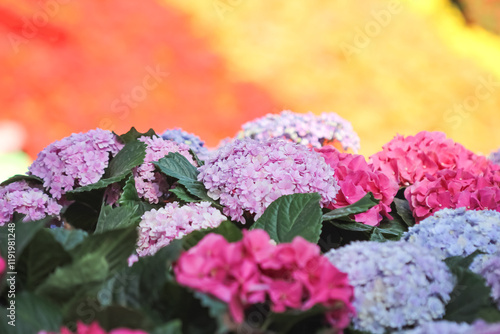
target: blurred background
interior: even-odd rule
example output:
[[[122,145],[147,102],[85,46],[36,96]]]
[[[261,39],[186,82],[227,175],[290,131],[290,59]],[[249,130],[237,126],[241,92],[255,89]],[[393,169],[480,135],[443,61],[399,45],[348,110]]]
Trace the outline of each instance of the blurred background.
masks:
[[[210,147],[215,147],[221,139],[234,136],[243,123],[264,115],[288,109],[297,112],[334,112],[351,122],[361,139],[361,154],[369,156],[397,134],[412,135],[422,130],[441,131],[477,153],[488,154],[500,146],[500,0],[311,0],[307,1],[203,0],[144,0],[140,1],[2,0],[0,4],[0,181],[14,174],[25,172],[27,166],[46,145],[76,132],[83,132],[98,127],[123,133],[133,126],[142,131],[152,128],[159,133],[176,126],[199,136]]]

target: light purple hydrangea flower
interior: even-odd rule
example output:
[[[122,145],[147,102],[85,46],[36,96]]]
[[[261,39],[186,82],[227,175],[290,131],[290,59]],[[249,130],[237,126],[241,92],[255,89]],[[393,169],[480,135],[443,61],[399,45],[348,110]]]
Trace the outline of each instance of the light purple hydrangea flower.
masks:
[[[467,323],[459,323],[448,321],[442,320],[439,321],[424,323],[413,329],[397,332],[397,334],[468,334],[472,326]]]
[[[170,140],[166,140],[158,136],[150,137],[144,136],[138,139],[147,145],[144,163],[134,169],[133,172],[135,184],[139,197],[143,198],[152,203],[158,203],[160,198],[167,193],[170,186],[165,176],[156,170],[152,162],[157,161],[172,152],[177,152],[184,156],[187,160],[195,166],[197,166],[190,153],[187,145]]]
[[[210,202],[205,202],[189,203],[181,207],[176,201],[172,203],[167,203],[165,207],[145,212],[139,225],[139,236],[137,252],[139,256],[153,255],[161,248],[169,244],[172,240],[181,238],[186,235],[196,230],[216,227],[227,218],[223,215],[215,208],[210,206]]]
[[[50,197],[43,190],[41,186],[30,185],[24,180],[11,183],[5,186],[0,186],[0,226],[4,225],[12,220],[14,212],[25,214],[24,222],[34,221],[42,219],[48,216],[59,216],[62,206],[58,204],[56,200]]]
[[[355,153],[359,150],[360,144],[359,136],[353,130],[351,123],[336,114],[332,112],[316,115],[311,112],[307,113],[296,113],[286,110],[279,114],[269,114],[265,116],[246,123],[242,126],[242,130],[237,135],[237,139],[248,138],[263,140],[273,138],[285,138],[294,142],[318,148],[329,142],[336,140],[341,144],[344,150],[352,149]]]
[[[500,310],[500,252],[497,253],[485,255],[476,257],[470,267],[471,270],[476,273],[481,275],[486,280],[486,284],[491,288],[491,296],[494,301]]]
[[[201,160],[205,160],[209,153],[208,149],[204,145],[205,143],[197,136],[193,134],[186,132],[179,128],[171,129],[165,131],[161,136],[164,139],[168,140],[172,140],[178,143],[182,143],[188,145],[195,153]]]
[[[456,280],[446,265],[433,251],[421,246],[402,241],[381,243],[377,242],[354,242],[341,248],[329,251],[326,255],[330,262],[340,270],[348,274],[350,284],[354,287],[355,295],[354,305],[357,314],[353,319],[354,329],[375,333],[384,333],[388,330],[400,330],[406,326],[411,326],[441,318],[445,312],[445,305],[450,299],[450,294],[455,286]]]
[[[45,187],[54,198],[59,199],[67,192],[75,188],[91,184],[100,180],[104,173],[111,156],[114,156],[123,146],[112,132],[100,129],[96,129],[83,133],[74,134],[59,141],[54,142],[41,151],[36,159],[29,168],[30,174],[37,176],[43,179]]]
[[[425,247],[439,250],[442,259],[454,256],[460,256],[465,257],[477,250],[487,254],[491,254],[500,251],[500,216],[500,212],[489,210],[478,211],[474,210],[467,210],[463,207],[454,209],[445,209],[438,211],[432,216],[425,219],[418,224],[410,228],[408,232],[404,233],[403,239],[411,243],[418,244]]]
[[[270,203],[283,195],[318,192],[322,197],[321,205],[325,205],[334,201],[339,189],[334,174],[334,170],[327,164],[321,155],[305,146],[278,139],[272,139],[264,141],[249,139],[237,140],[222,147],[211,155],[204,165],[199,168],[198,180],[204,183],[210,197],[214,199],[220,199],[220,203],[224,206],[224,214],[241,223],[245,223],[243,216],[245,210],[255,215],[255,219],[259,218]]]
[[[490,160],[495,164],[498,165],[500,165],[500,148],[499,150],[492,152],[488,158]]]

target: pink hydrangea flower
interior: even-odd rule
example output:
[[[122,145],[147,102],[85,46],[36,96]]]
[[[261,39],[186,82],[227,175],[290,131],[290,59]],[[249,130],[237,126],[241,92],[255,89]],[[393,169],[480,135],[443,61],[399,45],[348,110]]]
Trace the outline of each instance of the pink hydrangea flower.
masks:
[[[273,138],[280,138],[311,147],[317,148],[334,143],[338,143],[339,149],[346,151],[350,149],[357,153],[360,146],[360,141],[359,137],[353,129],[351,123],[333,112],[325,112],[317,116],[311,112],[305,113],[295,113],[286,109],[279,114],[268,114],[265,116],[246,123],[242,126],[242,130],[237,135],[237,139],[250,138],[260,140],[267,140]]]
[[[449,170],[464,169],[480,176],[487,174],[490,170],[499,170],[500,166],[496,166],[490,161],[486,157],[477,155],[450,139],[446,138],[446,134],[439,132],[431,132],[423,131],[413,136],[409,136],[405,137],[400,135],[395,136],[391,141],[384,145],[382,150],[369,158],[376,170],[380,170],[387,175],[395,179],[401,187],[407,186],[423,179],[426,174],[435,175],[438,171],[447,169]]]
[[[458,170],[444,170],[440,171],[434,175],[425,175],[427,177],[405,189],[405,197],[408,201],[416,222],[419,222],[439,210],[446,208],[453,208],[464,207],[471,210],[493,210],[500,211],[500,183],[498,177],[498,173],[491,173],[484,176],[480,176],[465,170],[460,169]]]
[[[58,204],[56,200],[50,197],[43,191],[42,186],[32,185],[23,180],[11,183],[5,186],[0,186],[0,227],[12,220],[14,212],[25,214],[24,222],[34,221],[42,219],[48,216],[59,216],[62,206]]]
[[[302,145],[295,144],[287,141],[276,139],[261,141],[250,139],[243,139],[235,141],[224,146],[210,156],[203,166],[199,167],[198,180],[204,183],[210,197],[214,199],[219,199],[224,208],[223,212],[234,220],[244,223],[243,215],[245,211],[255,215],[255,219],[259,218],[270,203],[283,195],[317,192],[322,196],[321,204],[326,205],[334,201],[338,191],[338,186],[334,175],[334,171],[319,154]]]
[[[149,334],[146,332],[141,330],[137,330],[121,328],[114,329],[109,332],[106,331],[100,327],[99,323],[95,321],[89,325],[83,324],[85,323],[78,321],[76,332],[72,332],[72,331],[65,327],[61,328],[61,330],[57,333],[51,332],[41,331],[37,334]]]
[[[380,200],[379,204],[371,208],[366,212],[355,215],[355,220],[362,223],[373,226],[377,226],[384,216],[389,219],[393,219],[389,213],[391,210],[390,206],[399,188],[398,184],[391,178],[379,170],[374,170],[373,166],[368,164],[365,160],[363,156],[359,155],[345,153],[341,153],[334,148],[330,146],[315,150],[324,157],[326,162],[334,169],[340,188],[334,203],[329,204],[328,208],[332,209],[341,208],[354,203],[359,200],[369,192],[372,192],[375,198]]]
[[[221,222],[228,219],[215,208],[210,206],[210,202],[189,203],[181,207],[176,201],[172,203],[167,203],[165,207],[145,212],[139,225],[139,236],[137,252],[139,256],[153,255],[161,248],[167,246],[173,239],[179,239],[188,234],[196,230],[215,227],[219,226]]]
[[[123,146],[112,132],[105,130],[97,129],[82,133],[74,134],[59,141],[54,142],[41,151],[36,159],[29,168],[30,174],[37,176],[43,179],[45,186],[54,198],[59,199],[67,192],[77,187],[88,185],[99,181],[104,174],[106,168],[111,157],[117,154]]]
[[[174,271],[178,283],[211,295],[227,303],[231,315],[236,322],[241,323],[244,319],[244,310],[253,304],[267,302],[273,312],[282,312],[293,309],[306,310],[317,304],[323,305],[329,309],[326,315],[331,325],[340,330],[348,326],[350,317],[353,313],[353,287],[349,285],[347,275],[341,272],[322,256],[318,246],[297,236],[292,242],[277,245],[272,243],[266,232],[262,230],[243,230],[243,240],[230,244],[221,235],[209,234],[195,246],[183,254],[174,265]]]
[[[195,166],[197,165],[189,152],[189,146],[181,143],[177,143],[172,140],[167,140],[157,136],[151,137],[144,136],[138,139],[147,144],[146,153],[144,163],[134,169],[133,172],[136,187],[139,197],[143,198],[152,203],[158,203],[160,198],[167,193],[170,186],[165,176],[156,170],[152,162],[157,161],[170,153],[177,152],[184,156],[187,160]]]
[[[2,256],[0,254],[0,278],[6,269],[6,263]]]

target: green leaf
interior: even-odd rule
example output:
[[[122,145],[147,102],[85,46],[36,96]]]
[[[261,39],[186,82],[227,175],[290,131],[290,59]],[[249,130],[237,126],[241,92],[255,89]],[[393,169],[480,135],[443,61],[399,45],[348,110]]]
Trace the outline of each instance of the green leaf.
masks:
[[[227,304],[223,302],[211,297],[206,294],[198,292],[194,292],[194,297],[200,300],[201,305],[207,309],[210,316],[212,318],[217,322],[218,326],[218,330],[215,334],[223,333],[227,333],[228,329],[224,321],[224,316],[228,313],[228,308]]]
[[[317,193],[307,193],[301,194],[284,195],[272,202],[262,215],[250,229],[260,228],[266,231],[272,239],[279,243],[292,241],[294,237],[300,236],[309,241],[314,243],[318,242],[321,232],[322,223],[321,219],[322,215],[320,204],[321,196]]]
[[[154,165],[159,168],[160,171],[166,175],[177,179],[179,184],[183,185],[189,193],[205,201],[209,201],[219,206],[213,199],[208,196],[207,191],[202,182],[197,180],[197,176],[199,173],[198,169],[194,166],[183,156],[177,152],[172,152],[157,162],[154,162]]]
[[[124,228],[131,226],[136,226],[140,221],[141,215],[138,211],[138,205],[134,205],[133,207],[129,206],[122,206],[114,208],[110,206],[104,206],[101,210],[98,221],[95,231],[96,234],[102,233],[106,231],[117,229]]]
[[[32,182],[40,184],[44,184],[43,179],[33,175],[17,174],[0,183],[0,186],[5,186],[12,183],[19,181],[23,181]]]
[[[90,253],[76,259],[73,263],[59,268],[52,274],[36,289],[36,293],[40,295],[51,299],[60,303],[64,303],[70,300],[74,295],[76,291],[81,292],[90,287],[93,288],[104,281],[108,275],[109,271],[109,267],[107,261],[97,253]]]
[[[68,251],[72,249],[82,242],[89,234],[85,231],[78,229],[70,230],[63,228],[54,228],[47,230],[50,232],[57,242],[59,242],[64,249],[64,250]]]
[[[22,222],[25,216],[15,213],[12,222],[0,227],[0,253],[3,257],[7,258],[9,242],[15,242],[15,255],[16,263],[20,258],[20,256],[25,249],[39,230],[43,228],[54,217],[47,217],[41,220],[27,223]],[[6,271],[14,271],[7,267]]]
[[[223,221],[218,227],[205,229],[194,231],[185,236],[180,240],[182,240],[183,248],[187,250],[194,246],[209,233],[214,233],[222,235],[228,242],[234,242],[238,241],[242,239],[242,232],[233,222],[229,221]]]
[[[476,252],[465,258],[453,257],[445,260],[451,271],[455,275],[457,282],[454,289],[451,294],[451,299],[446,306],[446,312],[444,316],[445,320],[460,322],[466,322],[471,323],[478,319],[482,319],[490,321],[500,321],[500,314],[497,309],[490,296],[492,290],[487,285],[485,279],[481,276],[473,272],[468,268],[478,252]]]
[[[336,219],[343,217],[347,217],[350,215],[366,212],[368,210],[379,203],[379,200],[374,198],[373,194],[370,192],[358,201],[350,205],[345,207],[332,210],[328,212],[323,215],[322,220],[325,221]]]
[[[409,228],[415,225],[415,220],[414,218],[408,202],[409,201],[397,198],[394,198],[393,203],[397,213],[406,224]]]
[[[133,141],[126,144],[110,162],[107,170],[103,178],[96,183],[77,188],[67,193],[70,195],[75,193],[86,192],[97,189],[101,189],[106,187],[111,184],[121,181],[131,173],[133,168],[143,163],[146,153],[146,144],[138,141]]]
[[[371,241],[382,242],[386,242],[387,240],[382,233],[382,232],[379,228],[375,227],[374,227],[369,240]]]
[[[327,309],[320,305],[315,305],[315,306],[305,311],[295,310],[291,310],[281,313],[277,313],[271,312],[268,317],[269,328],[273,329],[274,332],[282,333],[286,333],[299,323],[309,318],[317,316],[323,316]]]
[[[53,331],[58,332],[62,323],[62,314],[59,308],[47,300],[28,291],[24,291],[16,295],[15,300],[15,326],[12,326],[7,323],[12,320],[6,316],[9,314],[8,309],[1,307],[0,316],[2,319],[0,322],[0,333],[16,334],[37,333],[42,330]]]
[[[71,204],[66,210],[63,215],[65,221],[73,227],[87,231],[94,231],[99,215],[99,211],[95,208],[86,203],[77,201]]]
[[[345,230],[357,232],[370,232],[373,230],[373,226],[368,225],[360,223],[354,221],[348,222],[332,220],[333,221],[329,221],[329,223],[340,229]]]
[[[151,333],[152,334],[182,334],[182,324],[181,320],[177,319],[176,319],[154,329]]]
[[[118,200],[118,204],[121,206],[133,205],[137,203],[136,202],[140,201],[135,184],[135,180],[133,175],[130,175],[123,188],[122,194]]]
[[[123,143],[127,144],[127,143],[136,141],[139,137],[145,136],[152,137],[156,135],[155,131],[151,128],[147,132],[143,133],[138,132],[135,128],[136,127],[132,127],[128,132],[122,135],[118,135],[115,133],[120,139]]]
[[[398,240],[402,237],[403,233],[408,230],[408,226],[403,221],[396,218],[392,220],[389,220],[385,218],[380,223],[378,227],[377,227],[380,231],[386,238],[394,241]]]
[[[185,186],[179,184],[174,188],[169,189],[169,191],[175,194],[178,200],[188,203],[197,202],[201,201],[200,200],[199,198],[195,197],[189,193],[185,187]]]
[[[134,329],[152,327],[153,324],[147,313],[117,305],[113,305],[100,310],[97,312],[95,318],[102,328],[106,330],[111,330],[117,328],[127,328]]]

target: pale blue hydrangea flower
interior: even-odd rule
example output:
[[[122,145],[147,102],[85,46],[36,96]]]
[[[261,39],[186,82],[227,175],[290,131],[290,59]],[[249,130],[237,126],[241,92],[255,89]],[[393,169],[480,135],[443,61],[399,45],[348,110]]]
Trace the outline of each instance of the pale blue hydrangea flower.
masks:
[[[459,323],[448,321],[442,320],[439,321],[424,323],[415,328],[408,330],[397,332],[397,334],[467,334],[472,327],[469,323]]]
[[[163,139],[176,141],[174,142],[185,144],[189,146],[201,160],[205,160],[209,153],[208,149],[204,145],[205,143],[197,136],[193,134],[186,132],[179,128],[175,128],[173,129],[169,129],[164,132],[161,136]]]
[[[360,147],[360,141],[359,137],[353,129],[351,123],[341,117],[337,114],[332,112],[325,112],[320,115],[316,115],[311,112],[305,113],[295,113],[286,109],[279,114],[269,114],[265,116],[246,123],[242,126],[242,130],[237,135],[237,139],[250,138],[260,140],[272,138],[284,138],[297,143],[318,148],[323,146],[327,142],[337,140],[342,146],[344,150],[352,149],[356,153]]]
[[[500,251],[500,244],[498,241],[500,237],[500,212],[489,210],[478,211],[472,210],[467,210],[463,207],[454,209],[445,209],[438,211],[432,216],[425,219],[418,224],[412,227],[403,235],[403,239],[408,241],[408,242],[439,250],[442,259],[454,256],[467,256],[478,250],[484,253],[491,254]]]
[[[354,286],[355,300],[353,304],[357,313],[353,319],[354,329],[374,333],[383,333],[387,330],[399,330],[407,326],[411,326],[441,318],[445,312],[445,306],[455,285],[455,278],[451,273],[445,263],[440,260],[435,252],[418,245],[400,241],[383,243],[375,242],[355,242],[341,248],[329,251],[326,255],[333,265],[348,274],[350,284]]]

